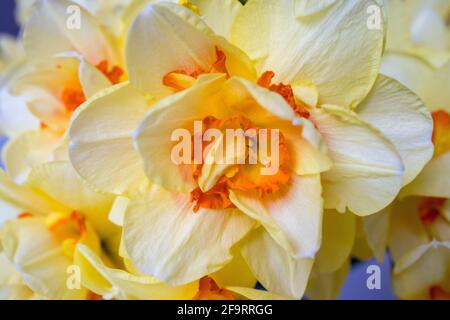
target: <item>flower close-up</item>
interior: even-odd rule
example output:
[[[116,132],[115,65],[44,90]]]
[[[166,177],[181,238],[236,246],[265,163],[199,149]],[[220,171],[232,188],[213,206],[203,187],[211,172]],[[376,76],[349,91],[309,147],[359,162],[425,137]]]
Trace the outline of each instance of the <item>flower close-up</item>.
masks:
[[[360,299],[381,299],[450,299],[450,32],[450,1],[342,0],[119,0],[37,0],[15,2],[16,34],[0,36],[0,132],[3,137],[0,190],[0,299],[141,300],[243,300]],[[364,288],[366,295],[355,292],[358,280]],[[366,273],[354,276],[362,267]]]

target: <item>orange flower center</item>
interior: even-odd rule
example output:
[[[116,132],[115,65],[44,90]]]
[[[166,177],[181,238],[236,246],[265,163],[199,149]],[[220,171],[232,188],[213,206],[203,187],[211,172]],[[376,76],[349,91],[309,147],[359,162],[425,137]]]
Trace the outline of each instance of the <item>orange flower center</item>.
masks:
[[[162,81],[164,85],[173,89],[177,92],[184,90],[190,87],[194,84],[196,80],[201,74],[214,73],[224,73],[229,76],[226,66],[226,57],[225,53],[216,47],[216,60],[211,66],[210,70],[204,70],[198,69],[193,72],[189,73],[184,70],[177,70],[170,72],[164,76]]]
[[[425,225],[431,224],[441,215],[441,211],[443,206],[448,199],[443,198],[429,197],[423,197],[419,204],[419,214],[421,222]]]
[[[231,292],[225,289],[221,289],[213,279],[209,276],[205,276],[199,280],[199,288],[197,294],[193,298],[193,300],[235,300],[235,298]]]
[[[70,113],[74,112],[80,105],[86,101],[86,97],[78,79],[73,85],[72,85],[63,89],[61,93],[61,99],[67,111]],[[100,71],[109,79],[112,84],[116,84],[119,83],[121,78],[124,73],[123,69],[117,66],[113,66],[112,68],[109,68],[109,64],[107,60],[103,60],[95,67]],[[58,64],[56,68],[61,69],[62,65]]]
[[[429,295],[432,300],[450,300],[450,292],[445,291],[441,286],[435,285],[437,286],[432,286],[429,290]]]
[[[80,88],[66,88],[62,91],[61,96],[61,100],[66,108],[66,110],[70,113],[74,112],[86,99],[85,95],[82,89]]]
[[[275,92],[281,95],[299,117],[309,118],[310,114],[306,105],[295,99],[294,93],[291,85],[286,85],[282,83],[276,84],[272,84],[272,81],[275,75],[275,73],[271,71],[265,71],[257,81],[258,85],[267,89],[273,92]]]
[[[86,224],[85,217],[77,211],[72,211],[70,215],[59,213],[52,213],[47,216],[46,221],[47,228],[51,231],[60,244],[63,252],[67,257],[72,258],[76,245],[82,238],[86,231]]]
[[[229,189],[244,191],[257,190],[262,198],[266,194],[271,194],[276,192],[290,180],[288,165],[289,155],[283,134],[279,133],[277,147],[278,149],[278,169],[275,174],[265,175],[261,174],[261,169],[268,166],[262,163],[258,160],[253,163],[249,162],[250,156],[257,153],[261,142],[271,146],[271,129],[267,129],[266,134],[267,140],[255,138],[262,129],[255,127],[250,120],[241,115],[235,115],[221,120],[211,116],[206,117],[202,120],[203,126],[203,135],[209,128],[214,128],[223,131],[230,129],[241,130],[245,133],[249,129],[254,129],[255,136],[251,137],[246,137],[243,155],[244,161],[237,164],[230,165],[225,172],[217,181],[213,187],[207,191],[202,191],[199,186],[191,192],[191,202],[195,202],[194,212],[196,212],[201,208],[223,209],[235,207],[229,198]],[[194,180],[198,183],[203,168],[203,164],[194,164]],[[202,145],[203,152],[212,142],[206,143],[204,141]],[[275,150],[270,150],[272,156]],[[224,134],[224,140],[228,135]],[[235,149],[233,152],[240,152]]]
[[[444,111],[440,110],[432,113],[434,123],[434,127],[433,134],[432,138],[435,149],[434,157],[437,157],[445,153],[450,151],[450,114]]]
[[[102,72],[110,81],[113,85],[119,83],[124,73],[123,69],[117,66],[113,66],[112,68],[109,68],[109,64],[107,60],[103,60],[96,66],[98,70]]]

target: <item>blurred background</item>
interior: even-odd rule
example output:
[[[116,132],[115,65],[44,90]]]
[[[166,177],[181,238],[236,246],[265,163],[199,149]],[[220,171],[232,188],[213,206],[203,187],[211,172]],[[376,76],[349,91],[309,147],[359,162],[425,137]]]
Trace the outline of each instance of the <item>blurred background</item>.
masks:
[[[343,287],[339,298],[343,300],[368,299],[373,300],[386,299],[391,300],[396,299],[391,288],[390,273],[391,265],[388,254],[386,256],[383,263],[380,263],[375,260],[371,260],[364,262],[358,261],[354,261],[352,265],[352,269]],[[14,12],[15,6],[15,0],[0,0],[0,34],[9,34],[17,37],[20,33],[19,28],[15,20],[15,16]],[[369,290],[367,287],[367,280],[370,274],[367,274],[367,267],[371,265],[376,265],[380,267],[381,271],[381,289]],[[0,136],[0,149],[6,140],[4,138]]]

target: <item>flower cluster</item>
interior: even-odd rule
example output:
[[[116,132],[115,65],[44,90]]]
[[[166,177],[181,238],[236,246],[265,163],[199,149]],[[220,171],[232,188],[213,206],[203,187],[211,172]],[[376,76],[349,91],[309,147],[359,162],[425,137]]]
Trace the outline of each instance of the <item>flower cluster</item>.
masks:
[[[383,258],[389,251],[394,262],[393,285],[398,297],[408,299],[450,299],[450,1],[304,0],[50,0],[18,1],[17,18],[23,28],[19,39],[0,38],[0,132],[8,139],[2,153],[4,171],[0,172],[0,299],[268,299],[336,299],[353,259]]]

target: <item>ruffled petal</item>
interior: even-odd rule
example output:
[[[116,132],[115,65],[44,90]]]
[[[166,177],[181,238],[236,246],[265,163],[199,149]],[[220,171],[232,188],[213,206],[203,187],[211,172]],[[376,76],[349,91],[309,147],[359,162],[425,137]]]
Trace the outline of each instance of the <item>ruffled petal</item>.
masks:
[[[314,110],[312,118],[328,145],[330,155],[335,165],[321,176],[324,189],[325,208],[334,208],[343,213],[346,208],[358,215],[368,215],[379,211],[393,201],[400,189],[402,184],[404,171],[402,162],[400,157],[392,144],[375,129],[358,119],[357,115],[342,108],[331,106],[325,106],[321,109]]]
[[[313,264],[313,260],[306,258],[298,260],[293,259],[283,248],[281,248],[263,228],[259,228],[250,235],[243,244],[242,251],[243,256],[252,271],[256,276],[259,281],[268,291],[278,295],[299,299],[303,296],[308,280],[311,269]]]
[[[98,94],[82,107],[78,109],[73,117],[69,132],[71,142],[69,152],[71,162],[79,174],[98,189],[118,194],[122,193],[131,186],[137,185],[146,180],[139,155],[133,148],[132,133],[136,128],[148,108],[146,99],[138,93],[127,83],[123,83],[105,90]]]
[[[367,8],[371,5],[377,5],[375,1],[322,1],[318,4],[304,1],[286,0],[271,0],[269,1],[249,1],[236,17],[231,34],[232,42],[245,51],[255,63],[259,74],[269,70],[275,72],[274,81],[293,85],[304,82],[313,82],[319,89],[321,103],[341,105],[347,107],[354,107],[367,95],[376,79],[380,66],[383,43],[383,23],[381,19],[379,30],[371,30],[366,26],[368,17]],[[314,18],[302,15],[302,10],[305,14],[315,13]]]
[[[126,213],[123,227],[126,250],[135,265],[139,270],[171,284],[176,285],[186,284],[207,274],[211,274],[226,265],[232,258],[230,251],[231,247],[245,236],[254,225],[253,221],[235,209],[217,210],[200,208],[195,214],[193,210],[194,204],[189,201],[189,196],[170,193],[161,188],[155,186],[148,192],[145,198],[133,200],[130,204]]]
[[[405,171],[403,181],[403,185],[410,183],[420,172],[432,157],[434,148],[431,140],[433,129],[433,121],[427,108],[420,99],[420,98],[396,81],[384,76],[379,76],[370,94],[358,107],[356,111],[361,119],[381,131],[392,143],[401,156]]]
[[[320,178],[319,175],[303,176],[299,176],[293,175],[289,184],[275,194],[271,195],[265,195],[262,199],[257,192],[244,192],[237,190],[230,190],[230,199],[239,209],[252,218],[260,222],[274,240],[285,250],[295,258],[312,258],[320,247],[322,231],[322,204]]]

